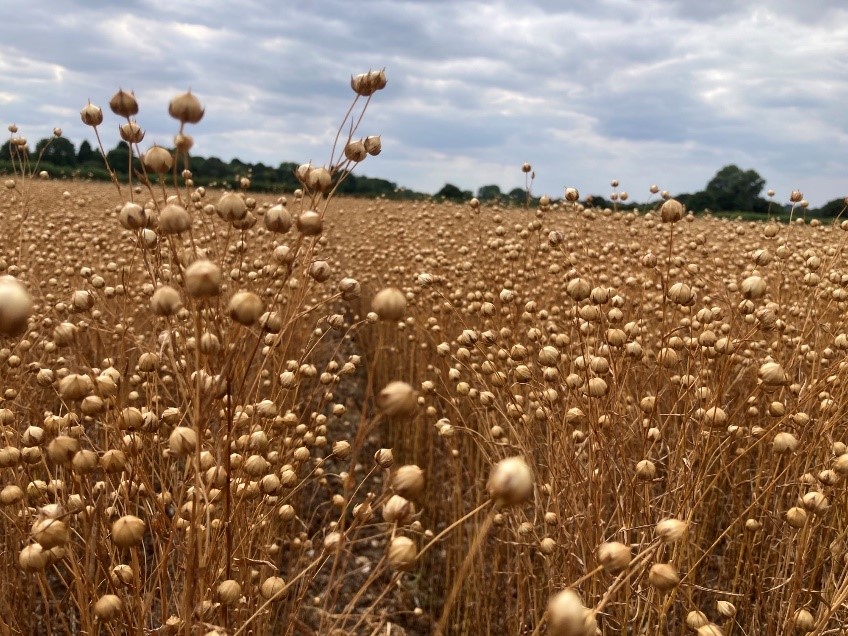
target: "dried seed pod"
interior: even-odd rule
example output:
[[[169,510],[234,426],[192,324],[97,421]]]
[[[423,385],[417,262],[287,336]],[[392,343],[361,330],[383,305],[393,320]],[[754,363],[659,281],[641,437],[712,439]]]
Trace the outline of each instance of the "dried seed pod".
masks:
[[[32,313],[32,301],[28,292],[16,279],[10,276],[0,276],[0,335],[12,337],[20,335],[26,329],[28,320]]]
[[[222,273],[219,267],[209,260],[202,259],[194,262],[186,268],[184,275],[185,284],[189,295],[195,298],[210,298],[218,295],[221,290]]]
[[[57,519],[45,518],[37,521],[33,524],[32,531],[32,538],[46,550],[50,549],[57,546],[63,546],[67,544],[69,540],[69,531],[67,525],[61,520]]]
[[[408,417],[414,414],[417,409],[417,393],[408,383],[400,381],[393,381],[384,387],[377,396],[376,400],[378,408],[389,417]]]
[[[238,601],[241,596],[241,586],[237,581],[230,579],[221,582],[216,589],[216,594],[219,601],[224,605],[232,605],[238,602]]]
[[[815,620],[811,612],[804,608],[801,608],[795,611],[791,619],[792,626],[798,631],[804,633],[813,631],[815,627]]]
[[[722,600],[718,600],[716,603],[716,608],[718,612],[722,617],[729,618],[733,618],[736,614],[736,608],[734,604],[730,602]]]
[[[291,229],[293,222],[292,216],[284,206],[278,204],[270,208],[265,212],[264,221],[266,228],[271,231],[277,233],[286,233]]]
[[[688,525],[685,521],[669,518],[658,522],[655,528],[655,533],[658,538],[665,543],[674,543],[684,538],[688,531]]]
[[[202,118],[205,112],[198,98],[189,91],[173,98],[169,104],[168,112],[173,118],[178,120],[183,124],[187,123],[194,124],[198,123]]]
[[[123,89],[119,89],[112,97],[108,103],[112,112],[121,117],[128,118],[134,116],[138,113],[139,109],[138,103],[133,93],[124,91]]]
[[[388,320],[397,321],[402,319],[406,312],[406,296],[398,289],[393,287],[389,287],[381,290],[373,297],[371,305],[372,309],[381,320]]]
[[[490,496],[495,500],[498,505],[513,505],[522,503],[532,496],[534,483],[532,471],[523,458],[517,456],[502,460],[495,465],[491,471],[487,485],[487,490]]]
[[[157,174],[163,174],[169,172],[173,165],[173,156],[168,150],[160,146],[154,145],[145,152],[142,157],[142,162],[145,168],[150,171]]]
[[[121,600],[117,595],[111,594],[107,594],[100,597],[94,604],[93,611],[96,618],[105,622],[111,621],[117,619],[123,611],[123,604]]]
[[[272,576],[267,578],[260,584],[259,588],[261,596],[266,600],[278,600],[281,598],[286,587],[286,582],[281,578],[276,576]]]
[[[394,460],[392,450],[387,448],[382,448],[375,452],[374,459],[376,464],[381,468],[385,469],[390,468],[393,464]]]
[[[309,189],[320,193],[325,194],[331,191],[333,187],[333,180],[332,175],[328,169],[323,167],[319,167],[311,169],[307,176],[305,184]]]
[[[680,581],[679,576],[674,566],[669,563],[656,563],[649,569],[648,582],[662,592],[669,591],[678,585]]]
[[[188,230],[191,228],[191,216],[187,210],[182,206],[177,204],[168,204],[161,212],[159,218],[159,230],[165,234],[179,234]]]
[[[773,447],[774,451],[780,454],[795,452],[799,444],[797,438],[792,434],[788,432],[780,432],[775,435],[773,442]]]
[[[149,223],[149,218],[143,207],[133,202],[127,202],[121,209],[118,216],[120,224],[126,229],[137,230],[146,227]]]
[[[376,156],[380,154],[382,149],[381,138],[382,137],[374,135],[376,136],[369,136],[364,139],[363,144],[368,155],[372,156]]]
[[[197,434],[193,428],[182,426],[176,426],[170,434],[168,440],[169,448],[176,456],[185,457],[194,453],[197,447]]]
[[[574,590],[566,589],[551,597],[547,606],[548,633],[552,636],[594,636],[597,630],[597,623],[593,612],[584,606],[579,596]]]
[[[387,552],[387,559],[390,566],[394,569],[400,571],[410,571],[415,568],[417,557],[417,550],[414,541],[408,537],[400,536],[395,536],[390,543]]]
[[[88,375],[74,374],[69,374],[60,380],[58,390],[60,397],[66,401],[81,401],[94,392],[94,382]]]
[[[629,566],[631,559],[631,548],[619,542],[609,542],[599,545],[597,552],[598,562],[608,571],[612,573],[617,573],[625,569]]]
[[[416,499],[423,491],[425,486],[424,471],[416,465],[403,465],[392,476],[391,484],[393,489],[402,496],[409,499]]]
[[[413,503],[400,495],[392,495],[383,506],[382,514],[384,521],[401,525],[407,523],[415,513],[415,507]]]
[[[229,302],[227,312],[229,317],[235,321],[243,325],[248,326],[252,325],[258,321],[264,310],[264,305],[261,299],[256,294],[246,291],[241,291],[234,294]]]
[[[322,233],[323,229],[323,221],[321,215],[315,211],[309,210],[301,213],[295,220],[296,226],[299,232],[306,236],[316,236]]]
[[[146,525],[144,521],[137,517],[132,515],[125,515],[116,520],[112,525],[111,534],[112,541],[118,548],[129,548],[140,544],[145,533]]]
[[[176,315],[183,306],[179,292],[171,286],[163,285],[155,291],[150,301],[151,309],[156,316],[171,316]]]
[[[119,132],[121,139],[129,144],[138,144],[142,142],[145,136],[145,132],[136,121],[130,121],[119,126]]]
[[[667,199],[660,208],[660,215],[663,223],[675,223],[681,220],[685,210],[683,205],[678,201],[674,199]]]
[[[364,160],[368,155],[365,145],[364,140],[352,140],[345,145],[344,154],[347,159],[353,162],[358,163]]]
[[[83,123],[89,126],[95,127],[101,124],[103,120],[103,114],[101,109],[93,104],[89,101],[88,103],[80,112],[81,119]]]
[[[238,194],[230,192],[222,195],[216,205],[215,208],[219,216],[225,221],[230,222],[243,219],[247,214],[248,210],[244,199]]]

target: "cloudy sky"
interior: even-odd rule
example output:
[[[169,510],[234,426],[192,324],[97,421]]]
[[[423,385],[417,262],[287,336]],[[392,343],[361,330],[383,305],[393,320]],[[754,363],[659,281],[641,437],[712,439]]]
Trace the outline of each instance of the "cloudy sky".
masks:
[[[312,0],[288,1],[170,0],[49,0],[17,4],[6,13],[0,49],[0,117],[34,142],[59,125],[75,144],[91,136],[77,114],[88,99],[105,109],[104,141],[110,149],[118,141],[117,120],[108,110],[108,99],[118,87],[134,91],[141,105],[138,121],[147,131],[145,142],[169,143],[176,125],[166,114],[170,97],[190,87],[206,106],[206,117],[193,130],[196,154],[277,164],[283,161],[326,163],[335,131],[351,99],[349,75],[385,66],[390,83],[374,99],[359,132],[383,135],[383,154],[366,160],[358,172],[431,193],[448,181],[470,191],[492,182],[507,190],[524,185],[520,165],[530,161],[537,175],[533,193],[560,196],[565,185],[607,196],[612,177],[637,200],[645,200],[652,182],[673,193],[700,190],[719,168],[730,163],[759,171],[783,202],[798,187],[814,207],[848,192],[848,5],[844,0],[528,0],[476,2],[465,0]]]

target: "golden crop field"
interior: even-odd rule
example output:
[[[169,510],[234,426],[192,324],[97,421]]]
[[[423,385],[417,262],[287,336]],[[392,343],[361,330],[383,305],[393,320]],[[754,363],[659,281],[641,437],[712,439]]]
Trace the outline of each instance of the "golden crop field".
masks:
[[[531,209],[437,202],[346,199],[332,196],[333,185],[379,144],[341,137],[339,165],[301,168],[302,189],[280,198],[243,188],[228,192],[196,187],[179,165],[193,111],[171,106],[180,127],[175,151],[141,148],[145,173],[131,184],[42,179],[22,166],[0,194],[3,239],[0,288],[0,634],[280,634],[305,635],[484,634],[583,636],[622,634],[775,635],[792,633],[839,634],[848,623],[848,498],[848,372],[846,225],[751,223],[691,216],[670,196],[645,215],[588,207],[572,196]],[[81,116],[97,126],[104,118],[87,105]],[[370,100],[367,84],[369,75],[353,91]]]

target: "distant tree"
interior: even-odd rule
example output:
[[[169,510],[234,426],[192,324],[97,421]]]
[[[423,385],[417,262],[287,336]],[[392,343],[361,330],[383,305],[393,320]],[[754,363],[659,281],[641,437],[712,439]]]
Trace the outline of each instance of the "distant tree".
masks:
[[[828,202],[820,208],[814,211],[814,213],[823,217],[833,218],[841,215],[845,216],[846,211],[848,211],[848,198],[837,198]]]
[[[0,160],[7,161],[11,160],[11,144],[10,140],[8,140],[0,146]],[[30,152],[28,146],[24,149],[17,146],[14,151],[16,159]]]
[[[81,165],[85,164],[94,163],[100,164],[102,160],[98,152],[94,150],[88,140],[83,140],[78,151],[76,159],[77,165]]]
[[[477,198],[484,201],[490,201],[502,197],[503,193],[498,185],[486,185],[478,188]]]
[[[712,194],[707,191],[699,191],[693,194],[680,196],[675,198],[686,206],[687,209],[696,212],[701,212],[707,210],[724,210],[730,208],[720,208]]]
[[[516,187],[509,192],[507,196],[512,201],[518,203],[523,203],[526,201],[527,195],[525,188]]]
[[[437,197],[443,197],[447,199],[456,200],[461,200],[465,196],[462,190],[456,186],[452,184],[448,183],[439,190],[436,194]]]
[[[58,166],[71,168],[76,166],[77,162],[77,152],[72,142],[66,138],[62,137],[39,140],[36,146],[35,155],[37,157],[41,156],[42,161]]]
[[[704,191],[711,199],[713,209],[723,211],[754,211],[755,204],[765,184],[765,180],[754,170],[745,171],[732,164],[720,169],[706,187]]]

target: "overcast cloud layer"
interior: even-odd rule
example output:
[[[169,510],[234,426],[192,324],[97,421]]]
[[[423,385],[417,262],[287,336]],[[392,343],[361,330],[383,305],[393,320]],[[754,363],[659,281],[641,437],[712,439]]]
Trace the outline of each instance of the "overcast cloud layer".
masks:
[[[197,154],[277,165],[283,161],[325,163],[336,128],[351,99],[349,75],[386,66],[390,84],[375,98],[360,132],[382,136],[384,152],[356,169],[362,174],[386,178],[416,190],[434,192],[448,181],[470,191],[494,182],[506,190],[523,185],[522,162],[531,162],[537,175],[534,193],[561,196],[563,186],[577,186],[583,194],[608,194],[612,177],[637,200],[645,200],[652,182],[673,193],[700,190],[719,168],[729,163],[757,170],[784,202],[795,187],[815,206],[848,193],[848,8],[843,1],[645,0],[528,0],[509,2],[358,0],[282,2],[49,0],[17,4],[5,19],[0,52],[0,121],[15,122],[32,142],[60,126],[75,144],[92,136],[77,114],[88,98],[104,108],[107,124],[118,124],[107,103],[117,87],[134,91],[141,105],[138,122],[148,131],[145,143],[169,144],[176,124],[166,116],[168,99],[190,86],[207,108],[205,119],[192,129]],[[117,125],[104,128],[107,148],[116,145]]]

